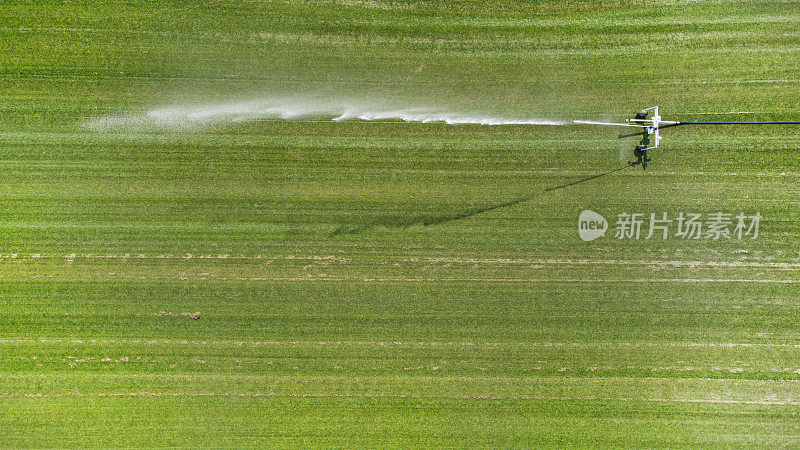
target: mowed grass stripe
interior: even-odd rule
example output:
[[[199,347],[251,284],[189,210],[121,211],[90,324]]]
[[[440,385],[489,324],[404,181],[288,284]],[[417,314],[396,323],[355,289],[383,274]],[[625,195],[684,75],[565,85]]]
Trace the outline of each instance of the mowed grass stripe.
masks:
[[[488,400],[565,401],[578,402],[592,401],[675,403],[743,405],[776,406],[800,406],[800,401],[760,400],[686,399],[640,398],[590,396],[586,397],[555,397],[533,396],[499,396],[487,395],[465,396],[449,396],[394,394],[370,394],[366,393],[352,394],[309,394],[264,392],[260,393],[246,392],[207,392],[197,393],[175,392],[158,392],[78,393],[59,394],[0,393],[0,399],[26,398],[30,399],[41,398],[86,398],[141,397],[145,398],[160,397],[220,397],[259,398],[375,398],[429,400],[469,400],[473,401]]]
[[[674,347],[713,347],[728,348],[743,347],[747,348],[756,347],[800,348],[800,344],[756,343],[660,342],[525,342],[521,341],[509,342],[459,342],[437,341],[341,341],[238,341],[232,340],[214,341],[146,339],[0,339],[0,344],[75,344],[98,345],[110,344],[131,345],[178,345],[187,346],[210,345],[235,346],[353,346],[398,347],[501,347],[517,346],[524,347]]]
[[[372,443],[434,446],[438,444],[456,444],[477,432],[479,444],[513,446],[522,442],[534,442],[541,446],[555,447],[561,445],[587,446],[601,439],[612,441],[617,445],[642,446],[735,443],[745,440],[762,445],[789,445],[797,441],[796,432],[774,420],[793,406],[677,404],[594,402],[587,406],[585,402],[425,400],[403,399],[293,398],[152,398],[148,401],[138,398],[117,397],[113,398],[72,398],[50,399],[63,413],[49,418],[51,426],[63,432],[57,439],[45,437],[46,442],[107,444],[120,441],[145,443],[153,439],[178,445],[220,442],[214,436],[225,433],[222,441],[228,444],[261,443],[335,445],[353,442],[365,445]],[[121,434],[109,435],[106,428],[117,419],[104,414],[109,407],[126,411],[126,427]],[[25,399],[6,399],[13,409],[27,413],[34,411],[42,403]],[[44,438],[11,432],[5,435],[15,443],[38,442]],[[92,421],[83,434],[69,433],[81,419]],[[32,414],[24,414],[23,423],[34,428],[42,423]],[[643,430],[641,424],[649,414],[658,416]],[[242,428],[253,430],[253,435],[235,433]],[[591,411],[598,409],[606,412],[601,418]],[[677,425],[685,432],[678,434],[671,432]],[[578,426],[582,433],[571,433],[567,430]],[[488,422],[484,417],[494,411],[494,419]],[[284,427],[282,418],[291,420],[292,425]],[[758,422],[750,422],[755,417],[763,418]]]
[[[324,377],[320,376],[238,377],[202,376],[85,376],[54,375],[36,378],[26,377],[12,377],[5,381],[6,396],[38,396],[44,398],[49,394],[68,396],[72,394],[116,393],[122,395],[129,392],[220,394],[237,393],[292,396],[298,394],[302,396],[369,395],[375,396],[421,398],[448,398],[479,399],[483,398],[540,400],[550,398],[594,400],[615,398],[640,400],[657,399],[680,402],[689,401],[752,404],[792,404],[800,401],[797,391],[797,381],[697,378],[588,377],[560,376],[532,377],[485,377],[385,376],[381,377],[345,376]]]

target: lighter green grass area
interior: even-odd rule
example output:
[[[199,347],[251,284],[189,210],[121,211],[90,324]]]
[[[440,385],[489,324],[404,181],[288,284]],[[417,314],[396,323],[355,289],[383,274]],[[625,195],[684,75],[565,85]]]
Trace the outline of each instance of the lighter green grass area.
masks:
[[[800,322],[800,131],[797,127],[679,128],[668,130],[647,171],[628,169],[562,189],[548,190],[623,166],[636,140],[615,138],[619,130],[584,126],[488,126],[330,120],[326,117],[226,122],[186,130],[143,126],[100,130],[85,126],[96,118],[140,115],[152,108],[244,101],[300,94],[326,100],[341,98],[476,114],[555,120],[619,120],[657,103],[668,120],[800,120],[799,2],[791,1],[498,1],[374,1],[68,2],[11,1],[0,4],[0,447],[146,446],[489,447],[738,447],[799,445]],[[617,213],[711,213],[762,214],[759,239],[708,239],[614,239]],[[596,210],[612,222],[608,236],[586,244],[575,232],[579,212]]]

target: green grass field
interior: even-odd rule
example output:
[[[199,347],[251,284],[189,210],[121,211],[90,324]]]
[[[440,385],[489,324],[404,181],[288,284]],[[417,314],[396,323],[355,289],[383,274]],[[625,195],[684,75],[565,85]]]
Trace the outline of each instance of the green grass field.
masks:
[[[646,172],[634,167],[554,190],[561,186],[625,166],[636,139],[617,139],[618,129],[579,125],[480,125],[331,119],[331,115],[215,121],[201,126],[154,125],[146,111],[175,107],[197,108],[297,95],[325,103],[339,99],[394,108],[437,107],[457,113],[570,122],[574,119],[618,121],[657,103],[667,120],[800,120],[800,2],[726,1],[309,1],[139,1],[95,2],[11,1],[0,4],[0,447],[146,446],[591,447],[799,446],[800,413],[800,126],[681,128],[667,130]],[[759,239],[643,239],[614,239],[618,213],[709,213],[762,214]],[[584,243],[577,234],[578,214],[586,208],[602,213],[612,229],[603,238]],[[110,126],[91,125],[115,117]]]

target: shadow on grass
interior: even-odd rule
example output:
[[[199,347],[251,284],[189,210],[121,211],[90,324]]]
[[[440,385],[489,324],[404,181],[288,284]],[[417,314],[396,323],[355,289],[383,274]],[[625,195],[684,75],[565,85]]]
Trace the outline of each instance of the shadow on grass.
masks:
[[[520,204],[536,197],[521,197],[503,202],[469,209],[453,213],[446,214],[418,216],[409,220],[401,217],[380,219],[369,224],[353,225],[341,225],[328,235],[332,237],[340,235],[357,234],[375,227],[406,228],[416,225],[433,226],[468,218],[487,212]],[[540,192],[543,194],[559,190],[621,171],[628,167],[627,165],[610,171],[579,179],[568,183],[547,188]]]

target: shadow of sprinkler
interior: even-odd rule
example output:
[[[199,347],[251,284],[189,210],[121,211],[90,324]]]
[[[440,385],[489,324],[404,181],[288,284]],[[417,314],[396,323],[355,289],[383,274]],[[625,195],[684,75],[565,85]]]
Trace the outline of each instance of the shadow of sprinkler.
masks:
[[[395,228],[408,228],[415,225],[429,226],[433,226],[465,219],[487,212],[521,204],[536,197],[533,196],[512,199],[504,202],[481,207],[477,207],[454,213],[431,216],[423,216],[404,221],[392,221],[388,220],[378,221],[369,224],[357,225],[341,225],[328,235],[330,237],[352,234],[358,234],[375,227],[381,226]],[[547,193],[562,189],[606,176],[623,170],[629,166],[627,165],[610,171],[594,175],[560,185],[547,188],[541,191],[541,193]]]

